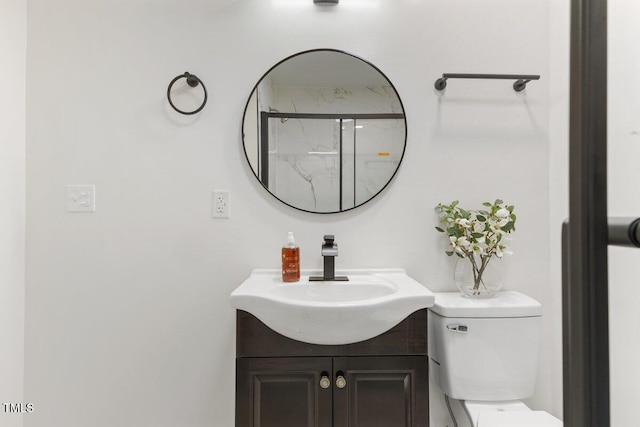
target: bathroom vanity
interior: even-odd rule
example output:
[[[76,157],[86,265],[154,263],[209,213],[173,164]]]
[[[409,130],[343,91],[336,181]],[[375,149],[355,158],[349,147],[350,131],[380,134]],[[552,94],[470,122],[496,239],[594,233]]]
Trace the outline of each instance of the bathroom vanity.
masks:
[[[298,283],[283,283],[277,270],[255,270],[250,277],[231,294],[231,304],[237,311],[236,354],[236,427],[428,427],[428,405],[427,308],[433,305],[435,297],[428,289],[408,276],[402,269],[372,269],[368,270],[344,270],[339,273],[350,278],[347,282],[327,281],[314,283],[311,279],[319,272],[307,271]]]
[[[272,330],[250,313],[237,310],[236,371],[236,427],[303,427],[425,427],[429,426],[427,355],[427,310],[421,308],[390,330],[377,337],[357,343],[341,345],[322,345],[305,343],[285,337]]]

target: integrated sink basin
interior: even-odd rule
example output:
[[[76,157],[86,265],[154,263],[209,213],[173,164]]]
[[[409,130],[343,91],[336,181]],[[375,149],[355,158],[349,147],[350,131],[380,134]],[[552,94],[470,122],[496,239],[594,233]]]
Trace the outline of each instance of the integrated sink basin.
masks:
[[[299,282],[288,283],[282,282],[280,270],[257,269],[252,272],[251,276],[231,293],[230,302],[233,308],[249,312],[275,331],[289,338],[308,343],[328,345],[348,344],[373,338],[389,330],[417,310],[430,307],[434,304],[435,296],[430,290],[410,277],[401,269],[342,270],[337,273],[348,276],[349,281],[309,282],[309,276],[319,275],[317,271],[303,271]]]

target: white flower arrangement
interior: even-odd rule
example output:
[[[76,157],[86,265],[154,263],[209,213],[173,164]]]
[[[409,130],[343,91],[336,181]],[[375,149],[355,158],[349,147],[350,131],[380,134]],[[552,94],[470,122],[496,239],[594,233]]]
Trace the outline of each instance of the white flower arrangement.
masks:
[[[482,283],[482,276],[488,263],[494,256],[501,259],[504,254],[513,254],[508,248],[507,242],[511,240],[508,235],[515,231],[516,216],[513,212],[515,207],[508,205],[498,198],[493,204],[488,202],[482,204],[487,208],[483,210],[465,210],[459,207],[457,200],[448,205],[438,204],[435,209],[440,215],[440,222],[444,223],[444,228],[436,226],[436,230],[446,234],[449,239],[449,247],[446,253],[449,257],[455,254],[461,258],[468,258],[473,268],[474,284],[473,289],[477,291]]]

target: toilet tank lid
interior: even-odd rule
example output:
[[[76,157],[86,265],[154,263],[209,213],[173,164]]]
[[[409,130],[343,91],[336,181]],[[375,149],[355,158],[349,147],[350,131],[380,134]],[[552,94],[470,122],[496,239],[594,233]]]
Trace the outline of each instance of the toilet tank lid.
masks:
[[[492,318],[515,317],[534,317],[542,315],[542,308],[541,304],[532,298],[519,292],[511,291],[498,292],[494,297],[483,299],[475,299],[462,296],[459,292],[435,293],[435,303],[429,310],[444,317],[459,318]]]

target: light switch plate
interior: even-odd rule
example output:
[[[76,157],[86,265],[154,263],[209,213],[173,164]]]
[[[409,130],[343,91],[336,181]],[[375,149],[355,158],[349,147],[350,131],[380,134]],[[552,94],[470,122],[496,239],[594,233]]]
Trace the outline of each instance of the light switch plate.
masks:
[[[67,188],[67,212],[95,212],[95,185],[67,185],[66,190]]]

